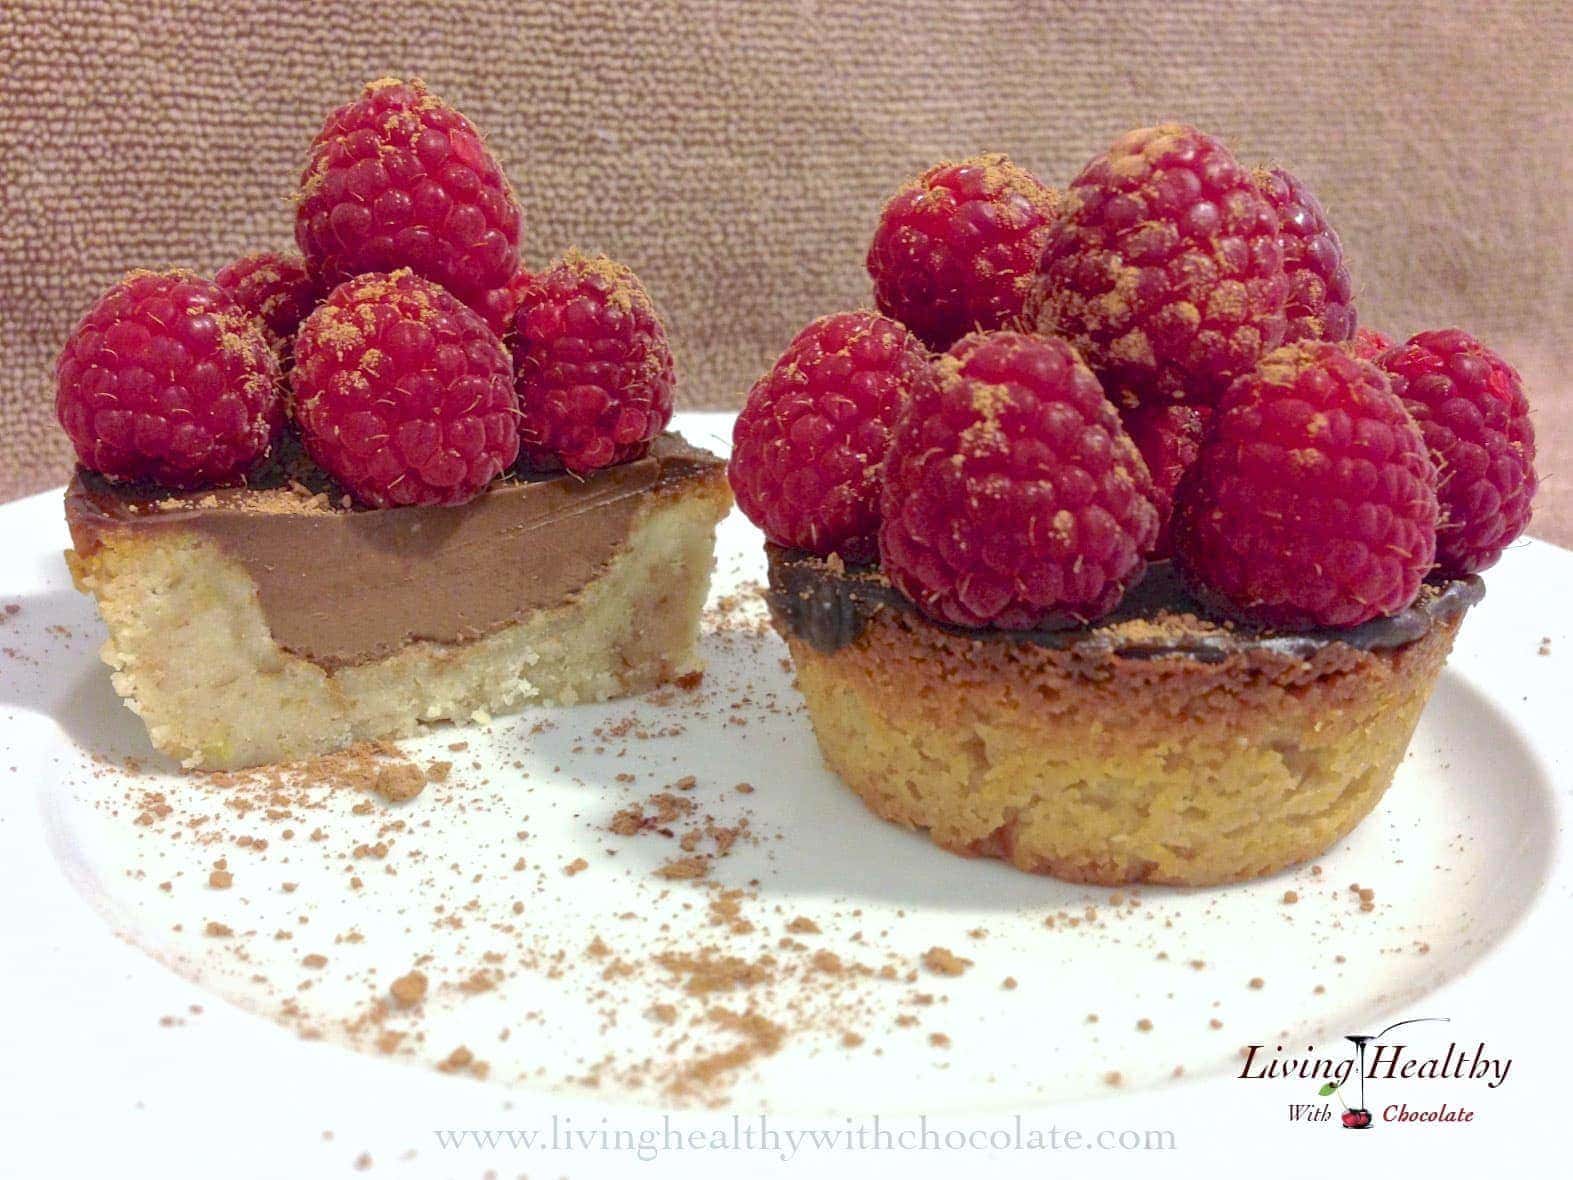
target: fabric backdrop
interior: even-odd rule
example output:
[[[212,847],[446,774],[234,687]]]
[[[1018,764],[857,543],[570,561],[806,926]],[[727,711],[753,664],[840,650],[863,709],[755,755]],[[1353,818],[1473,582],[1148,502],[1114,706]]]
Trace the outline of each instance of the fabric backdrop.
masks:
[[[937,159],[1001,149],[1057,187],[1122,129],[1166,119],[1190,120],[1227,138],[1244,157],[1288,165],[1324,199],[1352,257],[1362,321],[1398,334],[1455,323],[1473,330],[1521,366],[1537,404],[1545,486],[1536,531],[1573,543],[1573,428],[1569,429],[1573,218],[1573,9],[1563,0],[1465,4],[1434,0],[1077,4],[1012,0],[889,0],[877,6],[772,0],[725,3],[512,3],[111,3],[104,0],[3,0],[0,16],[0,498],[63,481],[69,452],[53,421],[50,365],[62,339],[89,301],[130,266],[186,265],[208,273],[248,248],[292,246],[291,195],[309,138],[325,113],[375,76],[416,72],[485,130],[526,207],[525,262],[536,266],[574,243],[632,264],[664,311],[679,357],[683,406],[732,407],[800,325],[815,315],[868,301],[862,254],[882,200],[901,180]]]

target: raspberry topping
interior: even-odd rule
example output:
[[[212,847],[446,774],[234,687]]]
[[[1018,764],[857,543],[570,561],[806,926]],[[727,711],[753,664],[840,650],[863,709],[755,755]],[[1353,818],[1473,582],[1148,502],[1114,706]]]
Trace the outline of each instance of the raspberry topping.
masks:
[[[1519,374],[1498,355],[1461,330],[1422,332],[1384,355],[1379,362],[1420,427],[1437,469],[1442,518],[1438,528],[1437,559],[1439,573],[1450,576],[1478,572],[1494,564],[1503,550],[1524,531],[1530,519],[1536,485],[1534,432]]]
[[[1173,526],[1176,563],[1201,599],[1244,621],[1279,628],[1348,627],[1403,609],[1412,602],[1433,560],[1436,542],[1436,479],[1419,430],[1379,369],[1326,342],[1301,342],[1270,353],[1252,373],[1237,379],[1218,404],[1198,458],[1181,483]]]
[[[1059,201],[1053,190],[1000,154],[986,154],[956,163],[941,163],[927,170],[892,197],[883,210],[866,259],[878,309],[908,326],[929,348],[941,352],[970,331],[1001,328],[1019,319],[1031,275],[1041,254]]]
[[[285,419],[278,362],[257,324],[221,286],[184,270],[164,272],[133,271],[101,297],[72,331],[57,362],[57,415],[83,465],[116,480],[151,480],[170,488],[193,489],[236,480],[265,455]]]
[[[921,343],[899,323],[867,310],[826,316],[804,327],[770,371],[756,382],[735,425],[729,477],[741,510],[776,544],[826,555],[834,553],[851,562],[867,562],[875,558],[879,505],[879,473],[898,414],[920,383],[933,380]]]
[[[1285,342],[1312,339],[1340,342],[1350,339],[1356,328],[1351,279],[1339,238],[1331,226],[1319,201],[1298,179],[1283,169],[1259,170],[1254,177],[1257,187],[1278,214],[1285,272],[1289,282]]]
[[[1137,407],[1120,413],[1123,424],[1146,464],[1153,483],[1155,505],[1158,509],[1161,526],[1156,540],[1146,556],[1153,560],[1167,559],[1172,551],[1170,528],[1175,493],[1181,479],[1198,455],[1210,410],[1180,403],[1162,402]]]
[[[412,504],[459,504],[471,499],[514,462],[518,446],[512,372],[506,350],[476,314],[440,287],[403,269],[390,275],[364,274],[340,286],[303,324],[295,341],[294,411],[308,454],[363,504],[378,508]]]
[[[571,250],[564,258],[522,285],[510,340],[517,376],[522,461],[532,469],[585,472],[639,458],[669,423],[673,409],[675,382],[673,360],[663,325],[642,285],[629,268],[600,256],[590,257]]]
[[[284,361],[288,359],[290,342],[301,323],[325,295],[299,255],[259,251],[241,256],[215,274],[214,282],[229,293],[241,307],[257,320],[270,344]]]
[[[954,626],[1026,629],[1073,625],[1110,612],[1146,568],[1142,554],[1152,546],[1160,526],[1149,473],[1097,380],[1068,343],[1006,331],[968,336],[935,364],[938,380],[922,385],[900,417],[885,465],[879,545],[883,569],[893,584],[933,618]]]
[[[1393,346],[1393,340],[1378,330],[1362,326],[1356,329],[1348,344],[1351,351],[1359,359],[1375,363],[1381,355]]]
[[[1068,338],[1121,403],[1175,399],[1209,406],[1235,378],[1283,340],[1288,294],[1278,216],[1228,149],[1211,137],[1187,126],[1168,125],[1127,133],[1087,166],[1063,199],[1061,217],[1052,225],[1027,304],[1027,316],[1040,333]]]
[[[513,321],[525,288],[531,278],[529,272],[521,265],[504,285],[468,297],[463,301],[482,318],[499,339],[506,339],[513,329]]]
[[[503,286],[516,269],[522,218],[510,186],[475,128],[464,116],[427,91],[422,81],[386,78],[368,84],[356,100],[332,112],[312,144],[296,212],[296,239],[309,264],[330,288],[359,273],[409,268],[464,298]]]

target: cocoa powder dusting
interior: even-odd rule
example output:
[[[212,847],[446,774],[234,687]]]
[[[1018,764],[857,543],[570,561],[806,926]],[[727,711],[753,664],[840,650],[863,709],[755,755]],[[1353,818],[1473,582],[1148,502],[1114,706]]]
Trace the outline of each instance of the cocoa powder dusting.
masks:
[[[438,739],[436,761],[390,743],[363,743],[323,758],[247,771],[174,775],[131,764],[101,765],[93,772],[120,792],[105,804],[146,851],[148,896],[201,907],[180,924],[204,957],[268,997],[267,1014],[307,1039],[333,1039],[373,1053],[507,1085],[563,1085],[705,1106],[720,1103],[790,1044],[833,1068],[839,1053],[873,1060],[897,1047],[920,1050],[927,1069],[961,1069],[968,1044],[961,1003],[981,990],[1015,1020],[1053,992],[1053,956],[1070,940],[1140,941],[1157,981],[1138,1007],[1099,1002],[1105,1019],[1068,1010],[1063,1022],[1094,1051],[1086,1082],[1125,1085],[1125,1075],[1095,1053],[1113,1037],[1173,1027],[1176,1013],[1162,1007],[1166,973],[1213,971],[1229,987],[1216,955],[1210,969],[1171,912],[1131,891],[1057,891],[1064,905],[1042,906],[1017,925],[1004,912],[959,909],[947,927],[915,926],[900,907],[845,898],[857,866],[814,895],[772,891],[771,866],[801,853],[755,811],[780,790],[744,764],[684,765],[673,738],[710,724],[736,729],[802,713],[794,695],[725,672],[685,680],[606,707],[599,725],[545,712]],[[775,667],[756,585],[706,612],[705,643],[751,667]],[[1375,890],[1320,881],[1314,867],[1265,899],[1299,907],[1280,916],[1300,929],[1323,901],[1344,918],[1375,909]],[[589,1016],[598,1034],[546,1060],[518,1053],[524,1036]],[[1204,1008],[1181,1015],[1192,1028],[1222,1029],[1224,1021]],[[495,1014],[495,1027],[465,1023],[461,1034],[445,1020],[469,1012]],[[1023,942],[1046,970],[1018,979]],[[570,758],[580,754],[611,760],[593,776]],[[1408,953],[1427,954],[1431,943],[1415,939]]]

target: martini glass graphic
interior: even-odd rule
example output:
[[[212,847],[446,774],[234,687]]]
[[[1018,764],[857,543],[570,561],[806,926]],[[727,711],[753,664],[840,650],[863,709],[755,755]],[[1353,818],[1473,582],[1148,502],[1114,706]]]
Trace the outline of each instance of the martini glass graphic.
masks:
[[[1360,1034],[1346,1035],[1345,1039],[1354,1044],[1358,1058],[1360,1085],[1358,1105],[1346,1108],[1341,1118],[1343,1126],[1348,1129],[1370,1129],[1373,1124],[1372,1115],[1365,1105],[1365,1091],[1366,1071],[1365,1064],[1367,1043],[1385,1036],[1393,1029],[1404,1025],[1423,1022],[1447,1022],[1449,1018],[1412,1018],[1388,1026],[1377,1034]]]

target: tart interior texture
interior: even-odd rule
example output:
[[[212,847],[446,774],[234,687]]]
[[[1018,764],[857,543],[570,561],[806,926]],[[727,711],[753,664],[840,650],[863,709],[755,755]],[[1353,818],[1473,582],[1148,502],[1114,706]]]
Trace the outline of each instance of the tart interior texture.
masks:
[[[478,719],[535,702],[570,703],[631,693],[696,670],[699,617],[713,565],[714,529],[732,503],[719,459],[666,434],[646,457],[589,475],[503,479],[461,507],[358,508],[298,454],[288,451],[252,486],[185,494],[113,484],[82,469],[67,490],[66,507],[74,548],[67,556],[78,588],[93,595],[110,632],[103,653],[117,691],[143,720],[155,747],[191,767],[232,768],[307,757],[358,741],[408,736],[430,722]]]

